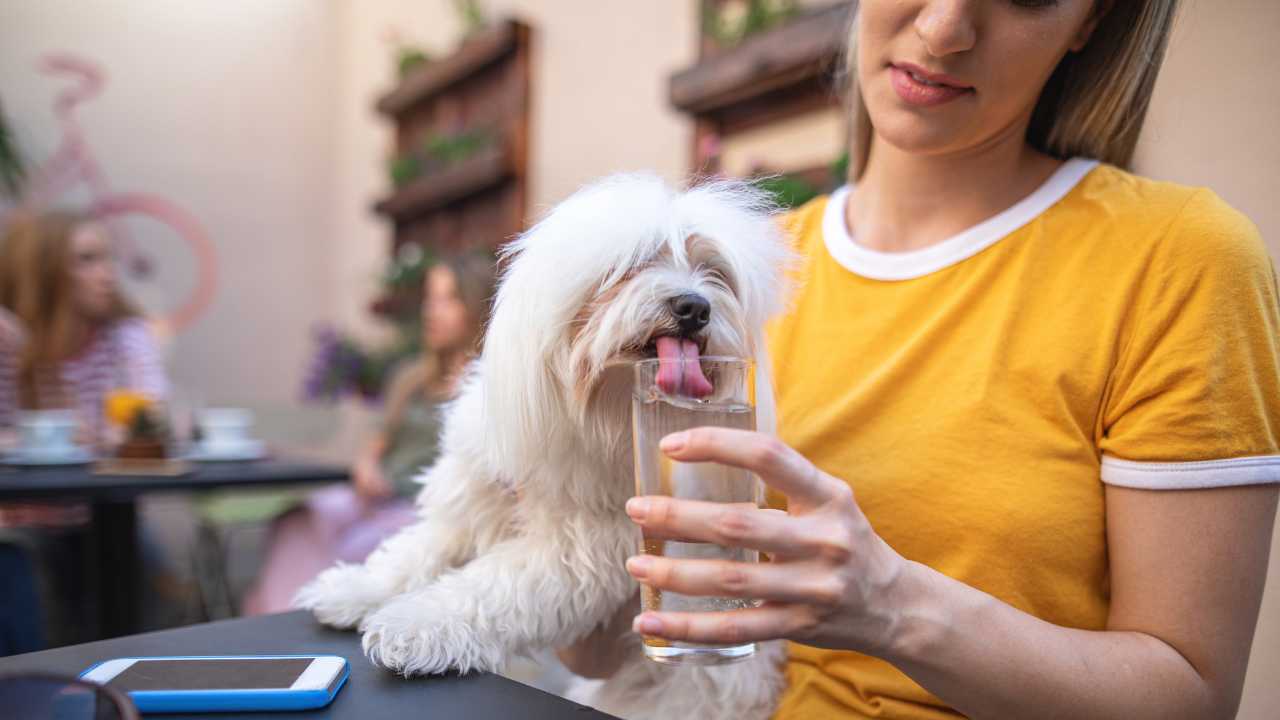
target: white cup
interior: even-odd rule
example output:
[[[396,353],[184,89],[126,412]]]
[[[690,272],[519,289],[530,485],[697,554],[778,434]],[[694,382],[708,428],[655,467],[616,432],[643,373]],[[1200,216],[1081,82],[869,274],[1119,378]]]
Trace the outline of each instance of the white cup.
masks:
[[[22,450],[30,454],[52,457],[67,455],[75,451],[75,435],[78,424],[76,412],[69,410],[37,410],[21,412],[18,422]]]
[[[212,452],[237,450],[252,442],[250,431],[253,424],[253,414],[249,410],[237,408],[210,408],[200,411],[198,424],[202,434],[200,445]]]

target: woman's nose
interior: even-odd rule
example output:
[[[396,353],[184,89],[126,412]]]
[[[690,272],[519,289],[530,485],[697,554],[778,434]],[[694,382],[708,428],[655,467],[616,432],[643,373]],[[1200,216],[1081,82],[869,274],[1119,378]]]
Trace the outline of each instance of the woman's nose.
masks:
[[[922,41],[931,56],[940,57],[973,49],[977,38],[977,3],[973,0],[927,0],[917,15],[914,24],[917,35]]]

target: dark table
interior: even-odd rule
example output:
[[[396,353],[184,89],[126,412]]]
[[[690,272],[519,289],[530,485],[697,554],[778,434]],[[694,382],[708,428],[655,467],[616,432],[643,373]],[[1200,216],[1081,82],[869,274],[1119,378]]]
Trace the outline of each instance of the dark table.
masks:
[[[137,539],[137,498],[144,493],[244,488],[284,485],[339,482],[348,480],[348,468],[336,465],[270,459],[250,462],[193,463],[189,473],[173,476],[131,475],[94,475],[91,466],[25,467],[0,466],[0,501],[56,499],[60,500],[79,499],[90,503],[92,521],[90,539],[93,556],[88,564],[99,591],[101,637],[115,637],[137,632],[139,628],[141,577],[141,562]]]
[[[314,712],[222,714],[206,716],[266,720],[314,718],[371,720],[417,718],[440,720],[451,718],[478,720],[517,718],[532,720],[579,718],[583,720],[606,720],[613,717],[497,675],[478,673],[465,676],[445,675],[407,680],[373,666],[362,655],[357,634],[321,628],[305,611],[253,618],[232,620],[84,644],[0,659],[0,673],[42,671],[74,676],[99,661],[120,657],[225,654],[335,654],[348,658],[352,675],[329,707]],[[192,715],[147,715],[148,720],[189,720]]]

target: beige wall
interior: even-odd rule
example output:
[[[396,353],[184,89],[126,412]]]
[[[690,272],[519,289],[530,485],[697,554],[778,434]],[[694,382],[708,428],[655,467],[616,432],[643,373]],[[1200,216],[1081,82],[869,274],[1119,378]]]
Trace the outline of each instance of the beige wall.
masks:
[[[211,311],[171,347],[170,367],[180,387],[197,388],[210,403],[291,402],[298,396],[300,372],[310,348],[309,328],[326,314],[332,298],[327,289],[332,136],[335,24],[331,5],[305,0],[199,2],[76,0],[7,0],[0,9],[0,96],[22,147],[36,160],[44,159],[58,139],[49,104],[59,85],[37,72],[36,62],[44,52],[69,49],[101,64],[109,76],[105,94],[83,107],[82,125],[104,169],[117,189],[159,193],[189,209],[200,219],[218,247],[222,278]],[[164,292],[142,286],[134,291],[151,308],[192,279],[191,258],[170,238],[144,222],[133,227],[160,264]]]
[[[769,172],[799,170],[828,165],[841,155],[847,143],[844,113],[839,107],[807,113],[780,121],[763,128],[751,129],[724,139],[721,148],[720,169],[730,176],[749,176],[763,164]]]
[[[1256,222],[1274,257],[1280,259],[1280,203],[1276,202],[1280,179],[1280,87],[1276,43],[1280,36],[1280,3],[1275,0],[1186,1],[1172,37],[1135,163],[1137,171],[1154,177],[1210,187]],[[1280,528],[1273,538],[1269,575],[1251,657],[1240,718],[1246,720],[1274,719],[1280,704]]]

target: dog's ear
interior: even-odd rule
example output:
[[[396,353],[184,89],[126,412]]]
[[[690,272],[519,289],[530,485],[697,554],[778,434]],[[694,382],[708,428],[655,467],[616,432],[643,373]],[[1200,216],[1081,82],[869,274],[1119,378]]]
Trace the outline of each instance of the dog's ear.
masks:
[[[482,365],[488,453],[497,470],[518,483],[534,464],[540,448],[546,448],[548,437],[561,430],[563,411],[550,355],[560,330],[548,323],[548,313],[536,306],[548,300],[539,296],[539,288],[530,267],[522,266],[518,257],[509,266],[498,291],[485,339],[481,361]]]
[[[667,216],[672,191],[656,174],[616,174],[579,189],[503,250],[502,256],[507,265],[497,296],[482,355],[491,454],[504,472],[525,474],[533,461],[542,460],[556,435],[573,431],[563,384],[572,375],[565,333],[582,307],[599,288],[615,286],[628,270],[662,246],[663,235],[642,232],[658,218]],[[631,233],[617,241],[603,242],[621,233]]]

